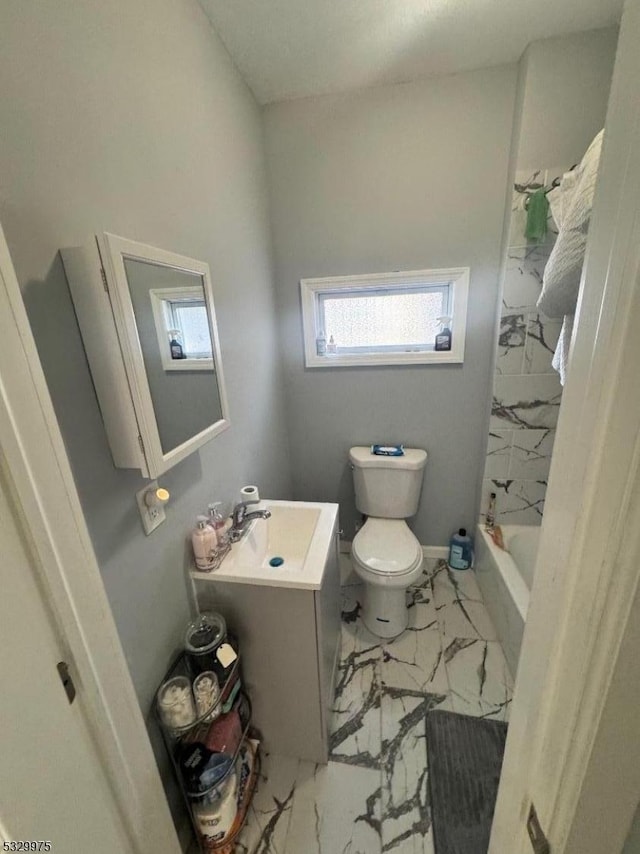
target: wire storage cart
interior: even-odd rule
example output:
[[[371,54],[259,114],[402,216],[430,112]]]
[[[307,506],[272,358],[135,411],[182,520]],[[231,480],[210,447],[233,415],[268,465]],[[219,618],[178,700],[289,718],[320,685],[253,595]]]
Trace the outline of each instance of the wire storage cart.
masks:
[[[227,635],[224,627],[224,642],[216,644],[210,656],[191,654],[188,649],[178,655],[168,670],[156,695],[155,710],[175,773],[186,803],[200,851],[233,854],[236,841],[245,822],[258,777],[260,766],[259,740],[251,725],[251,702],[242,685],[239,648],[236,639]]]

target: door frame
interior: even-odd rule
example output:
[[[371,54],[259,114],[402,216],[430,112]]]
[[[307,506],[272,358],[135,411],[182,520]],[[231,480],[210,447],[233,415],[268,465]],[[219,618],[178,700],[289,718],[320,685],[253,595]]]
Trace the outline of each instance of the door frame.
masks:
[[[640,679],[629,679],[628,645],[640,628],[638,582],[640,559],[640,362],[640,208],[640,54],[637,50],[637,35],[640,30],[640,0],[626,0],[607,116],[603,153],[571,351],[571,363],[560,412],[531,599],[516,682],[510,725],[488,854],[531,854],[526,824],[532,802],[554,854],[617,854],[622,848],[640,797]],[[598,794],[607,804],[606,810],[592,808]]]
[[[60,638],[99,756],[133,845],[131,850],[143,854],[151,850],[176,854],[180,849],[141,712],[115,626],[49,393],[4,234],[0,225],[0,369],[0,444],[15,491],[16,508],[29,538],[39,583]],[[4,840],[7,831],[0,826],[0,835]]]

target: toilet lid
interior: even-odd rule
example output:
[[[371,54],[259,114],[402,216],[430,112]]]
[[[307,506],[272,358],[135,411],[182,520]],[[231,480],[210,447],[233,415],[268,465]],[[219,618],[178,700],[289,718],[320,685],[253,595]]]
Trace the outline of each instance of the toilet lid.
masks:
[[[363,527],[356,535],[352,544],[352,551],[359,564],[374,572],[384,574],[401,574],[411,572],[422,560],[422,549],[417,539],[403,519],[389,519],[369,518]]]

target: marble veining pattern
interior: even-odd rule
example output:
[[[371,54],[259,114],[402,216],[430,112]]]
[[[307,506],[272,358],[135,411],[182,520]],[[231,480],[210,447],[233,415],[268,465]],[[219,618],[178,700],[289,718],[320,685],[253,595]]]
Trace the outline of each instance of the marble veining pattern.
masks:
[[[513,687],[506,662],[472,571],[456,572],[448,568],[445,561],[426,560],[423,575],[408,593],[409,627],[397,640],[382,640],[369,633],[361,621],[362,584],[343,586],[341,654],[333,714],[330,763],[324,766],[285,757],[266,756],[252,808],[237,849],[240,854],[434,854],[428,787],[428,760],[425,733],[425,714],[436,708],[507,720]]]
[[[490,427],[485,465],[481,517],[486,511],[489,493],[497,494],[496,522],[540,525],[553,446],[553,435],[557,423],[562,391],[552,360],[561,329],[561,320],[546,317],[537,310],[536,304],[541,292],[545,267],[557,236],[557,230],[550,212],[546,237],[542,243],[526,243],[526,198],[540,187],[548,187],[567,170],[569,166],[517,172],[513,190],[509,239],[503,287],[496,355]]]

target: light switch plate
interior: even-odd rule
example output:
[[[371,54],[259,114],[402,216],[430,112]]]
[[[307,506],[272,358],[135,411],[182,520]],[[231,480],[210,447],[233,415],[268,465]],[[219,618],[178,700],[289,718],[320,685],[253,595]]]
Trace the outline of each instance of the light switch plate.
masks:
[[[158,503],[150,507],[145,502],[145,496],[149,491],[153,493],[158,487],[157,481],[153,481],[137,492],[136,497],[143,527],[146,535],[151,534],[158,526],[164,522],[166,517],[164,505]]]

